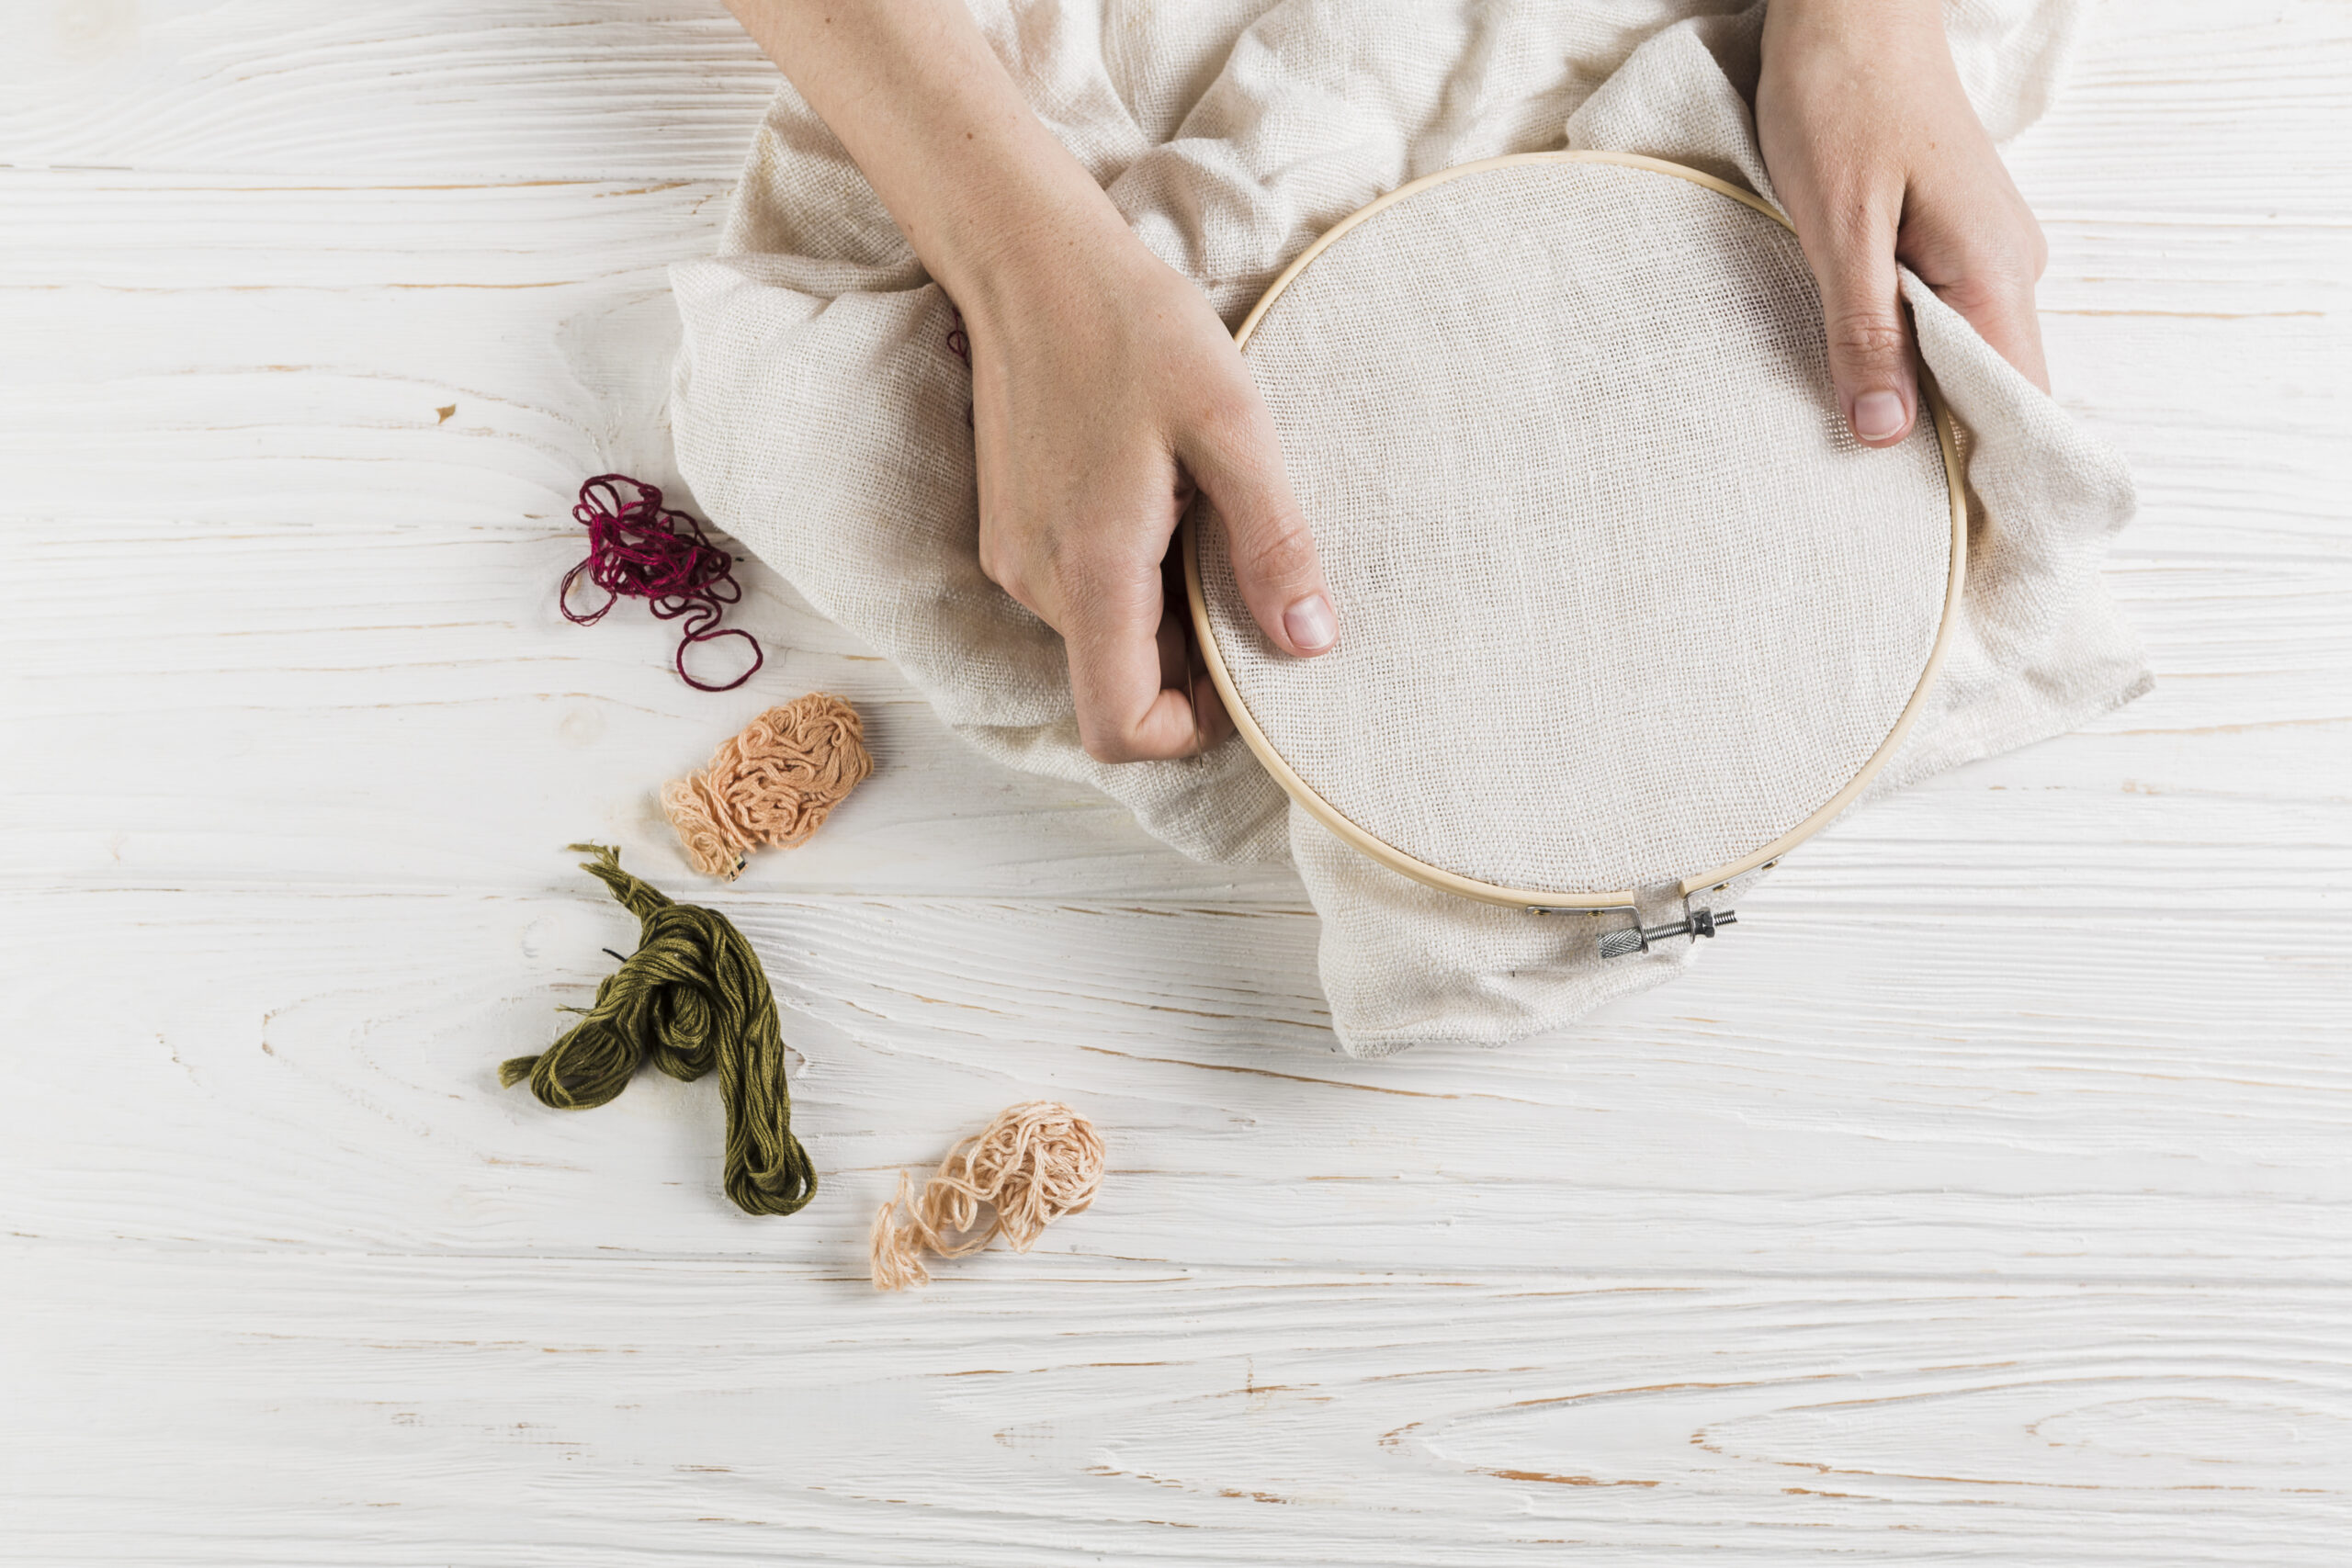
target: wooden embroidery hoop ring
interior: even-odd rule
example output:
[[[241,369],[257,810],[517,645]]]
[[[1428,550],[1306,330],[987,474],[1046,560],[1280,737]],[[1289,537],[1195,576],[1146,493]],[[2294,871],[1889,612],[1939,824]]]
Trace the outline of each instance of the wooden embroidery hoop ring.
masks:
[[[1284,791],[1341,840],[1376,862],[1425,885],[1471,899],[1535,912],[1623,909],[1639,905],[1638,888],[1596,893],[1562,893],[1514,888],[1465,876],[1426,863],[1377,838],[1347,818],[1295,772],[1272,743],[1243,700],[1217,646],[1204,590],[1199,556],[1199,532],[1189,512],[1182,524],[1182,549],[1191,617],[1209,675],[1245,743]],[[1965,491],[1954,426],[1924,366],[1918,366],[1920,394],[1934,421],[1950,499],[1951,533],[1946,595],[1936,637],[1912,694],[1884,739],[1851,779],[1799,824],[1774,840],[1730,863],[1668,885],[1684,900],[1761,867],[1767,868],[1837,817],[1868,784],[1901,745],[1920,714],[1947,650],[1965,581],[1967,527]],[[1577,163],[1611,164],[1657,173],[1692,183],[1738,202],[1793,231],[1787,219],[1759,196],[1694,168],[1637,154],[1584,151],[1509,154],[1468,163],[1408,183],[1349,216],[1309,245],[1277,276],[1235,333],[1236,348],[1245,348],[1255,328],[1282,293],[1320,254],[1358,225],[1392,205],[1441,184],[1470,175],[1513,165]]]

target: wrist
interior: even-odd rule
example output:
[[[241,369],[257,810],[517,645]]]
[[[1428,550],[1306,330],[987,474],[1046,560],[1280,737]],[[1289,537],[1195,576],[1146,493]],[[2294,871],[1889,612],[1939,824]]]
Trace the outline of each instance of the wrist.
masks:
[[[1803,48],[1826,47],[1907,54],[1928,47],[1940,51],[1945,46],[1941,0],[1770,0],[1764,28],[1764,47],[1767,57],[1781,51],[1780,45],[1799,39]]]
[[[839,138],[928,270],[967,313],[996,310],[1000,294],[1035,294],[1034,276],[1057,256],[1125,232],[1125,224],[1092,176],[1034,115],[961,0],[881,0],[843,6],[815,0],[729,0],[734,11]]]
[[[1785,95],[1798,80],[1813,80],[1818,87],[1891,78],[1922,80],[1920,73],[1951,74],[1952,65],[1939,0],[1770,0],[1761,42],[1762,66],[1758,102],[1778,83]]]
[[[1775,15],[1790,19],[1821,20],[1859,27],[1887,26],[1910,27],[1926,23],[1941,24],[1943,0],[1770,0],[1768,17]]]
[[[967,317],[983,325],[1007,322],[1035,309],[1039,295],[1058,278],[1098,276],[1129,247],[1141,247],[1109,197],[1070,154],[1039,127],[1036,136],[1047,145],[1022,150],[1025,155],[989,160],[985,169],[935,184],[917,212],[906,213],[901,220],[926,267]]]

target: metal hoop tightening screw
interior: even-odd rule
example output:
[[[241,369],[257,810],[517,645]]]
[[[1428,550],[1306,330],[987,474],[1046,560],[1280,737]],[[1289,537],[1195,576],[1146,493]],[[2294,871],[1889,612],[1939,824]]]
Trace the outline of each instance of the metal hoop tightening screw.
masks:
[[[1703,908],[1690,911],[1684,919],[1651,928],[1632,927],[1610,931],[1601,936],[1598,949],[1603,958],[1617,958],[1644,952],[1655,942],[1676,936],[1688,935],[1694,941],[1701,937],[1714,937],[1719,926],[1736,923],[1736,910],[1714,911]]]

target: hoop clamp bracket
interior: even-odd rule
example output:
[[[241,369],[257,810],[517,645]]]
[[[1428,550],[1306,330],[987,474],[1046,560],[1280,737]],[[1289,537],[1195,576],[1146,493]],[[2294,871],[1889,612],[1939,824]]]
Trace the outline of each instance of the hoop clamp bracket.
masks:
[[[1618,958],[1645,952],[1653,943],[1677,936],[1687,936],[1694,941],[1702,937],[1713,938],[1721,926],[1737,923],[1736,911],[1690,908],[1686,897],[1684,919],[1645,929],[1642,924],[1638,907],[1632,904],[1566,907],[1527,906],[1527,913],[1542,916],[1581,914],[1594,919],[1617,914],[1631,916],[1634,924],[1605,931],[1599,939],[1598,951],[1603,958]]]
[[[1638,926],[1613,930],[1601,936],[1598,950],[1603,958],[1617,958],[1645,952],[1655,942],[1677,936],[1687,936],[1695,941],[1701,937],[1713,938],[1720,927],[1738,922],[1736,911],[1727,909],[1720,912],[1703,908],[1689,910],[1683,919],[1648,928]]]

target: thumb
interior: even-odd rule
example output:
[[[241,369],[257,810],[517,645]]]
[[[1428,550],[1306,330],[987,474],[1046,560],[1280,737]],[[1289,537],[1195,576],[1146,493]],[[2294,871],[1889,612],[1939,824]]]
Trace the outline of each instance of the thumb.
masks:
[[[1820,284],[1829,366],[1846,421],[1856,439],[1868,447],[1889,447],[1909,434],[1917,416],[1919,397],[1910,355],[1910,335],[1900,304],[1893,215],[1857,217],[1830,235],[1808,237],[1804,247]]]
[[[1272,642],[1293,655],[1312,656],[1335,647],[1340,630],[1313,537],[1283,471],[1278,440],[1264,405],[1252,395],[1243,413],[1224,429],[1193,441],[1179,453],[1195,484],[1216,507],[1224,523],[1236,581],[1256,622]]]

